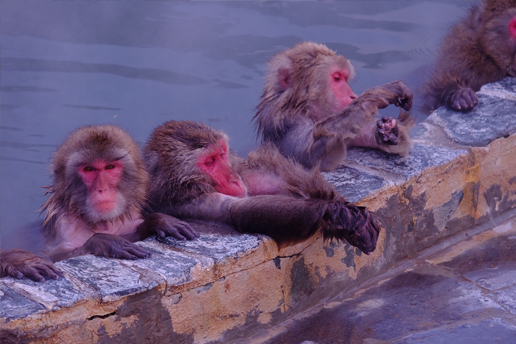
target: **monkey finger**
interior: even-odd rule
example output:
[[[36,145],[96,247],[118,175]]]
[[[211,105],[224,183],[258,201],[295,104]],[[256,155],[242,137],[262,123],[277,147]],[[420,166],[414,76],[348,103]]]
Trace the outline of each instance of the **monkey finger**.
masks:
[[[11,266],[8,266],[7,269],[7,275],[8,275],[15,278],[20,279],[24,278],[24,274],[19,270]]]
[[[182,222],[182,225],[191,233],[196,237],[199,237],[200,235],[200,233],[196,231],[192,226],[191,228],[191,225],[186,222]]]
[[[175,239],[184,241],[188,239],[180,233],[177,229],[173,229],[172,232],[171,234],[170,232],[170,236],[174,237]]]
[[[144,250],[140,247],[135,245],[135,246],[128,249],[127,252],[139,258],[147,258],[151,256],[151,255],[148,251]]]
[[[460,103],[461,110],[468,110],[470,109],[470,105],[469,107],[467,100],[463,98],[460,98],[459,101],[459,105]]]
[[[119,249],[113,249],[112,256],[112,258],[134,260],[138,259],[138,257],[137,256],[130,253],[125,250]]]
[[[57,273],[59,271],[55,271],[51,266],[44,265],[46,264],[42,264],[37,267],[37,268],[41,274],[45,277],[53,279],[59,279],[59,278],[61,275]]]
[[[478,103],[478,98],[476,94],[473,90],[469,89],[467,93],[466,91],[465,98],[467,99],[469,108],[471,108],[475,107]]]
[[[189,224],[185,223],[182,223],[179,230],[188,240],[192,240],[200,236],[200,234],[192,228]]]
[[[44,282],[45,280],[45,279],[38,271],[38,270],[32,267],[29,266],[24,269],[23,274],[27,277],[36,282]]]

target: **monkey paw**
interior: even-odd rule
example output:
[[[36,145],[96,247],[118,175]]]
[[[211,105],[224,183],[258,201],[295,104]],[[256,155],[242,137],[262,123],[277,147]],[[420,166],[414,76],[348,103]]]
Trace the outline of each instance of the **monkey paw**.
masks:
[[[328,209],[324,217],[329,223],[329,227],[323,233],[325,239],[336,239],[340,240],[345,239],[352,245],[358,248],[364,253],[368,255],[375,250],[381,227],[375,215],[363,207],[355,206],[343,201],[336,201],[329,205]]]
[[[167,236],[171,236],[176,239],[181,240],[192,240],[197,238],[201,235],[195,230],[186,222],[180,220],[172,216],[162,213],[152,213],[145,221],[149,227],[152,233],[158,235],[162,238],[165,238]]]
[[[36,282],[44,282],[45,278],[50,279],[58,279],[62,276],[62,272],[50,262],[42,258],[36,256],[31,253],[16,249],[7,251],[1,253],[1,267],[0,276],[9,276],[20,279],[27,277]]]
[[[103,257],[125,259],[133,260],[141,258],[146,258],[150,257],[150,252],[122,237],[115,235],[101,233],[97,233],[87,240],[83,246],[84,250],[88,253]]]
[[[460,88],[453,93],[450,97],[448,103],[448,107],[449,107],[457,111],[466,111],[470,110],[475,107],[478,103],[478,98],[475,92],[469,86],[464,88]]]
[[[384,116],[379,120],[377,122],[377,128],[375,134],[375,138],[378,145],[398,145],[398,139],[399,131],[396,119],[390,117]]]
[[[412,107],[413,99],[413,95],[409,88],[401,81],[395,81],[382,86],[380,86],[392,94],[388,99],[390,103],[407,111],[409,111]]]

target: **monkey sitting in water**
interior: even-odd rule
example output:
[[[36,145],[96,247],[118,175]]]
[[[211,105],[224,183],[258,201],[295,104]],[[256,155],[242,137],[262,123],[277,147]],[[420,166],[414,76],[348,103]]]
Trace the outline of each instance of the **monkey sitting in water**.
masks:
[[[450,32],[445,38],[438,55],[435,70],[423,89],[429,104],[434,109],[442,105],[458,111],[468,111],[475,107],[478,103],[477,91],[485,84],[497,81],[507,76],[516,77],[516,0],[485,0],[472,7],[466,18],[452,28]]]
[[[199,220],[232,227],[240,232],[265,234],[271,237],[281,246],[295,243],[305,240],[321,229],[325,239],[346,240],[368,255],[375,250],[380,230],[380,226],[374,214],[364,208],[348,203],[317,170],[307,170],[294,161],[281,155],[273,145],[267,144],[250,153],[247,161],[238,157],[228,149],[228,136],[203,124],[190,121],[169,121],[154,130],[144,150],[144,158],[148,165],[151,178],[148,204],[154,211],[166,213],[185,220]]]
[[[304,42],[273,57],[270,62],[263,94],[255,116],[258,133],[264,142],[271,142],[276,145],[282,154],[295,159],[308,169],[319,165],[322,171],[332,171],[342,162],[346,155],[348,146],[361,146],[370,147],[397,154],[408,154],[411,144],[409,131],[415,122],[408,113],[401,113],[398,120],[385,116],[378,121],[374,117],[378,111],[392,103],[408,111],[412,106],[413,93],[400,81],[394,82],[367,90],[357,97],[348,84],[354,76],[354,69],[351,63],[342,56],[338,55],[323,45],[310,42]]]
[[[99,256],[128,259],[146,258],[150,255],[145,249],[132,243],[155,234],[162,237],[169,235],[181,240],[198,238],[198,233],[188,224],[168,215],[158,213],[142,218],[142,206],[146,200],[149,175],[142,160],[139,147],[127,133],[118,127],[109,125],[83,127],[72,133],[58,149],[53,158],[53,185],[47,188],[50,196],[44,204],[42,211],[46,211],[42,232],[47,242],[51,259],[55,261],[89,253]]]

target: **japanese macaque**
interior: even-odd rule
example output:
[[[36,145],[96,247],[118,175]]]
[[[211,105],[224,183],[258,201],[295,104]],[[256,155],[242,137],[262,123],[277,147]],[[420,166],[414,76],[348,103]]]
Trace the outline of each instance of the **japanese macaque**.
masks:
[[[50,196],[44,204],[42,210],[46,212],[42,230],[48,246],[50,258],[54,261],[89,253],[99,256],[128,259],[146,258],[150,255],[145,249],[133,243],[154,234],[162,237],[169,235],[182,240],[195,238],[199,234],[186,223],[165,214],[151,214],[144,220],[142,212],[149,180],[149,176],[142,159],[139,147],[127,133],[115,126],[104,125],[83,127],[72,133],[59,148],[53,157],[53,174],[54,184],[48,188]]]
[[[169,121],[154,130],[144,150],[144,159],[148,164],[151,177],[149,196],[149,205],[156,211],[163,212],[185,220],[201,220],[231,226],[240,232],[267,234],[281,246],[295,243],[305,240],[321,229],[325,239],[346,240],[367,254],[375,250],[380,228],[375,215],[364,208],[350,204],[315,170],[307,170],[294,161],[281,155],[273,145],[267,144],[250,153],[247,162],[228,149],[228,136],[203,124],[190,121]]]
[[[478,98],[475,92],[479,90],[482,85],[497,81],[507,76],[516,77],[516,0],[486,0],[471,8],[466,18],[452,28],[450,32],[445,38],[438,55],[435,70],[423,89],[429,104],[434,108],[444,105],[458,111],[469,111],[478,104]]]
[[[44,282],[45,278],[50,279],[58,279],[62,275],[61,271],[50,262],[29,252],[17,249],[13,249],[0,252],[0,277],[10,276],[19,279],[27,277],[36,282]]]
[[[408,154],[411,144],[409,130],[415,123],[408,113],[402,112],[397,120],[391,117],[384,117],[380,120],[374,119],[379,110],[393,104],[409,111],[412,106],[413,93],[400,81],[369,89],[359,96],[354,93],[348,84],[355,75],[353,66],[345,57],[336,54],[324,45],[308,42],[304,42],[273,57],[270,62],[263,94],[255,116],[258,133],[264,142],[273,142],[282,154],[295,159],[308,169],[319,165],[322,171],[333,171],[345,158],[348,146],[361,146],[377,148],[390,153]]]

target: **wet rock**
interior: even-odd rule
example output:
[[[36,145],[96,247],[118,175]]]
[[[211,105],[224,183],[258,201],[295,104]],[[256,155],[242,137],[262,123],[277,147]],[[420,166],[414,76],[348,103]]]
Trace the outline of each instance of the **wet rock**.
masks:
[[[95,290],[102,301],[106,301],[115,300],[123,296],[149,289],[158,285],[159,281],[143,281],[141,274],[121,264],[119,260],[111,259],[89,255],[76,257],[57,263],[57,265],[75,278],[81,281]]]
[[[40,311],[46,310],[44,306],[40,304],[29,299],[4,285],[3,280],[1,285],[0,283],[0,318],[4,318],[8,320],[20,318],[23,318]]]
[[[324,172],[322,173],[326,180],[333,184],[338,191],[350,202],[356,202],[387,184],[387,182],[384,178],[361,171],[357,170],[357,169],[341,165],[333,172]]]
[[[57,280],[50,279],[44,282],[35,282],[27,278],[19,280],[10,277],[2,279],[2,283],[11,289],[19,292],[25,295],[29,295],[32,300],[43,305],[50,310],[56,310],[65,307],[70,307],[77,302],[84,299],[86,296],[79,290],[67,279],[64,276]],[[21,303],[19,307],[23,307]]]
[[[246,234],[226,235],[204,234],[198,239],[191,241],[183,241],[168,237],[164,239],[158,239],[162,242],[173,247],[178,248],[186,252],[191,252],[203,255],[212,259],[217,263],[229,258],[236,259],[257,248],[262,241],[259,236]]]
[[[445,147],[435,146],[419,143],[415,143],[412,148],[409,155],[403,156],[386,153],[382,151],[363,148],[353,148],[349,150],[345,163],[351,163],[353,167],[358,166],[367,167],[379,171],[384,171],[407,179],[419,174],[425,169],[432,166],[439,166],[452,161],[459,156],[468,153],[466,150],[453,150]]]
[[[151,254],[151,258],[131,261],[120,261],[120,263],[134,270],[143,271],[145,275],[153,274],[151,284],[165,282],[169,285],[180,285],[192,281],[192,270],[198,265],[202,265],[206,264],[195,258],[172,250],[158,243],[155,238],[150,238],[145,241],[138,244],[148,250]]]

